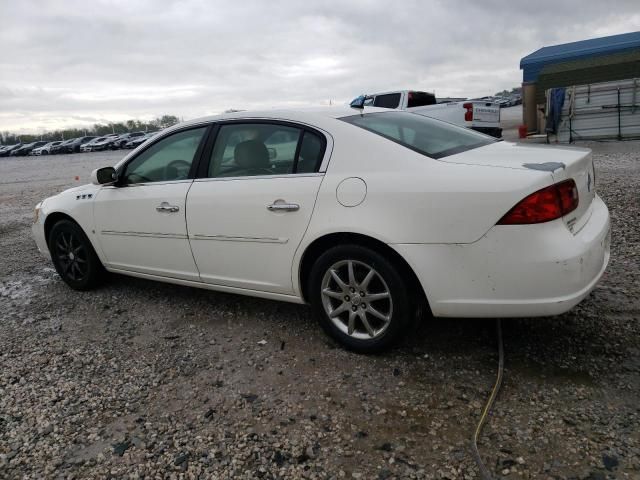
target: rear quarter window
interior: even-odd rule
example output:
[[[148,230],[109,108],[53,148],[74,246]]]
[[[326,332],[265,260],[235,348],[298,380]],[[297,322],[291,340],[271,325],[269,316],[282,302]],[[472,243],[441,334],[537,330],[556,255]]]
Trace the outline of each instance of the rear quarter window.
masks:
[[[496,142],[494,138],[471,130],[413,113],[405,112],[383,112],[342,117],[341,120],[371,132],[431,158],[437,159],[483,146]]]

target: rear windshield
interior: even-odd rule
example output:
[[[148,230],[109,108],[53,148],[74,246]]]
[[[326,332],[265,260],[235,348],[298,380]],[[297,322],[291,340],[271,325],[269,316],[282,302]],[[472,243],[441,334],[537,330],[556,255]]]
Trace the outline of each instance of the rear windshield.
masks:
[[[494,138],[468,129],[413,113],[405,112],[380,112],[361,115],[356,115],[340,118],[342,120],[374,133],[417,152],[436,159],[459,153],[496,142]]]
[[[409,92],[408,95],[407,108],[411,108],[416,107],[433,105],[437,103],[435,95],[430,93],[422,92]]]

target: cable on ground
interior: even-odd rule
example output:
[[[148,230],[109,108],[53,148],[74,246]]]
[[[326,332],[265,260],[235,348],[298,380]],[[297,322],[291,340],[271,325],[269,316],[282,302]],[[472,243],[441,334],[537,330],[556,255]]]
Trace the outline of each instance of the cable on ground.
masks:
[[[504,366],[504,354],[502,334],[501,324],[501,320],[497,318],[496,324],[499,358],[497,375],[496,380],[488,400],[485,406],[474,433],[471,444],[472,456],[479,469],[482,480],[495,480],[495,478],[482,461],[478,449],[478,442],[482,429],[493,406],[502,383]]]

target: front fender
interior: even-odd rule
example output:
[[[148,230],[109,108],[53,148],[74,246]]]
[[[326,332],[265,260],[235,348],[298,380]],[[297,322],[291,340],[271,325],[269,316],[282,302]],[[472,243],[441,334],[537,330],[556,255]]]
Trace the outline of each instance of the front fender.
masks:
[[[87,236],[101,261],[104,262],[104,256],[96,239],[93,212],[93,202],[101,187],[89,184],[69,189],[57,195],[48,198],[41,202],[38,218],[32,229],[39,249],[44,254],[48,254],[47,233],[55,222],[61,219],[68,218],[77,223]]]

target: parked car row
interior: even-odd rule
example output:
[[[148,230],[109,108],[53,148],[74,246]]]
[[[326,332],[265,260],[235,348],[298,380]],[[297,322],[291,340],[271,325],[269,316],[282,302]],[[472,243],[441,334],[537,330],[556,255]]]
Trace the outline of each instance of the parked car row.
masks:
[[[107,150],[124,149],[122,148],[131,149],[136,147],[158,132],[132,132],[123,134],[111,134],[104,136],[87,136],[57,141],[38,141],[25,144],[20,144],[0,146],[0,157],[13,156],[42,155],[87,152]]]
[[[519,93],[506,96],[493,96],[483,97],[479,100],[485,100],[490,101],[497,104],[502,108],[509,107],[522,104],[522,97]]]
[[[0,156],[25,156],[30,154],[36,148],[43,146],[49,142],[43,141],[38,141],[25,144],[18,144],[0,147]]]

